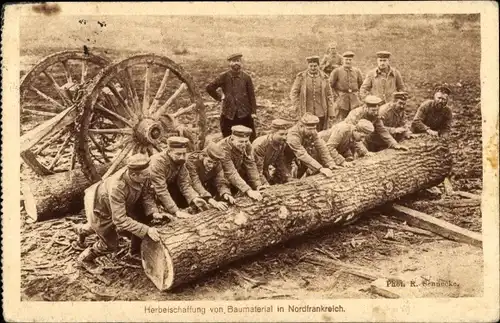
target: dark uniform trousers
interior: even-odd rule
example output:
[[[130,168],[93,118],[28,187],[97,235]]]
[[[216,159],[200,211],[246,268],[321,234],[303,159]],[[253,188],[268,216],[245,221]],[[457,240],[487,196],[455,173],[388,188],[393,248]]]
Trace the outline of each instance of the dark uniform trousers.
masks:
[[[231,127],[235,125],[242,125],[252,129],[252,133],[250,136],[250,142],[254,141],[256,137],[256,133],[254,121],[251,115],[242,118],[238,118],[236,115],[233,120],[227,118],[223,115],[221,115],[220,118],[220,126],[223,137],[224,138],[230,136],[232,132],[231,131]]]

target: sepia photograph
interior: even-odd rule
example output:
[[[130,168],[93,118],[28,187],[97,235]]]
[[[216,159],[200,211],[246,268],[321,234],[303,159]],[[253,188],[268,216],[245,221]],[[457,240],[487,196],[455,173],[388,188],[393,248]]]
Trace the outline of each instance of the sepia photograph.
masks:
[[[11,168],[13,199],[3,198],[3,208],[10,204],[8,219],[3,215],[3,250],[14,244],[13,255],[19,283],[13,285],[15,307],[79,303],[108,311],[108,304],[138,304],[132,314],[140,320],[253,321],[282,320],[349,320],[390,321],[400,317],[379,307],[361,310],[354,304],[404,300],[399,311],[411,312],[425,300],[442,299],[450,305],[481,298],[493,306],[483,313],[455,305],[466,320],[494,320],[498,313],[498,227],[498,68],[498,46],[484,41],[487,31],[498,41],[498,30],[485,30],[485,9],[492,9],[487,21],[498,19],[498,7],[484,3],[468,10],[421,12],[419,1],[392,13],[386,3],[383,10],[340,10],[351,3],[329,3],[327,12],[312,3],[301,3],[305,11],[287,12],[287,3],[274,3],[270,12],[258,13],[264,4],[212,4],[149,4],[123,4],[81,4],[48,3],[16,5],[6,13],[16,17],[15,43],[7,53],[6,36],[2,42],[3,59],[8,54],[16,61],[2,87],[3,98],[9,82],[11,119],[4,112],[2,143],[15,146],[9,155],[3,150],[4,176]],[[57,313],[59,320],[93,320],[101,316],[80,312],[76,315]],[[6,230],[13,230],[18,238],[6,241]],[[127,319],[109,314],[105,320]],[[417,316],[405,316],[406,321],[418,320]]]

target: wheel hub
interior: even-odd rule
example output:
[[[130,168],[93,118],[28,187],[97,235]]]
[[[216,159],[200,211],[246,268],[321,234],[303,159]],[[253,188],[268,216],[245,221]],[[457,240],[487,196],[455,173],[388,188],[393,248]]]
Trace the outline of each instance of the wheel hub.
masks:
[[[158,144],[163,136],[163,128],[160,122],[149,118],[146,118],[139,121],[134,131],[135,135],[139,141],[145,144]]]

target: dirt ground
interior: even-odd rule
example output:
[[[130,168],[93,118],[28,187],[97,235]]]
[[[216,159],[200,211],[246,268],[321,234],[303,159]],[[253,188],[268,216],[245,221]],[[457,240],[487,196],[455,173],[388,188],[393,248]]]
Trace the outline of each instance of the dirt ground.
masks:
[[[46,24],[43,18],[32,18],[21,23],[21,62],[23,73],[41,58],[58,50],[88,46],[94,51],[116,60],[140,52],[154,52],[166,55],[184,67],[193,77],[206,101],[211,101],[204,92],[205,85],[226,68],[225,56],[234,51],[244,52],[247,70],[253,77],[258,102],[268,107],[258,111],[258,130],[265,131],[273,117],[292,115],[288,94],[296,73],[305,68],[304,57],[323,53],[327,42],[336,40],[340,52],[350,49],[356,53],[355,64],[365,73],[375,66],[374,51],[385,49],[393,53],[392,65],[400,69],[411,96],[407,109],[408,117],[412,118],[420,101],[431,97],[435,84],[448,83],[453,92],[452,99],[454,122],[450,145],[455,158],[451,181],[455,189],[480,194],[482,187],[482,156],[479,65],[480,61],[480,34],[478,22],[471,17],[413,16],[266,17],[227,18],[199,17],[151,17],[146,21],[132,16],[126,21],[119,17],[87,17],[86,24],[67,18]],[[382,276],[396,276],[406,281],[421,279],[450,281],[458,284],[453,286],[411,289],[401,288],[392,291],[411,297],[449,297],[480,296],[482,292],[482,253],[480,249],[449,241],[437,236],[423,236],[404,231],[394,230],[394,237],[388,238],[388,224],[402,222],[373,210],[352,226],[328,228],[268,249],[259,254],[221,269],[195,282],[182,286],[171,292],[159,292],[144,274],[140,266],[124,262],[123,251],[103,261],[108,270],[99,279],[73,267],[77,254],[68,246],[72,239],[71,224],[83,221],[83,214],[72,214],[62,219],[36,223],[23,223],[21,229],[22,285],[22,300],[156,300],[298,298],[382,298],[370,288],[373,279],[362,278],[329,259],[328,254],[343,262],[363,267]],[[398,202],[477,232],[481,232],[481,212],[479,206],[446,206],[439,203],[441,196],[422,191]],[[26,180],[35,175],[22,166],[22,179]],[[217,132],[217,120],[210,120],[210,132]],[[106,28],[97,24],[97,20],[106,22]],[[40,23],[48,27],[40,30]]]

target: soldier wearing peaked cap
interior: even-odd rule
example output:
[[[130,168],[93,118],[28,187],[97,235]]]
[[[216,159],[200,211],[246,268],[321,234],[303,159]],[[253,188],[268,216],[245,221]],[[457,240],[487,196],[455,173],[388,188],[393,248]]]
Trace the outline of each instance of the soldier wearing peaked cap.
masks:
[[[151,181],[156,197],[167,212],[179,218],[185,218],[191,215],[179,209],[184,208],[190,205],[194,205],[200,209],[204,209],[208,207],[206,203],[192,187],[190,178],[185,164],[188,144],[189,140],[183,137],[170,137],[167,139],[168,147],[165,151],[156,154],[151,157],[151,162],[150,166],[151,172]]]
[[[448,105],[448,101],[451,90],[445,86],[441,86],[435,89],[434,98],[433,100],[427,100],[422,103],[418,109],[411,126],[411,130],[415,133],[427,133],[433,136],[437,136],[448,137],[451,131],[451,129],[453,114],[451,109]]]
[[[272,184],[285,183],[291,179],[291,174],[289,173],[285,163],[284,151],[286,146],[286,137],[288,129],[294,124],[290,121],[279,119],[273,119],[271,125],[272,133],[258,137],[252,144],[256,163],[262,183],[266,185]],[[270,166],[274,166],[274,173],[271,175],[269,168]]]
[[[361,101],[359,100],[358,93],[359,89],[363,82],[361,71],[357,68],[352,66],[352,62],[354,57],[354,52],[348,51],[343,54],[343,65],[335,69],[331,74],[329,80],[335,100],[334,106],[336,117],[336,123],[344,120],[348,113],[353,109],[361,105]]]
[[[339,55],[337,51],[337,45],[334,43],[330,43],[328,48],[320,63],[320,68],[325,74],[330,75],[331,72],[336,68],[342,65],[342,56]]]
[[[297,119],[306,113],[312,114],[318,117],[319,121],[317,125],[317,130],[320,131],[327,128],[328,122],[333,120],[334,115],[332,91],[328,83],[328,75],[323,72],[319,69],[319,56],[306,57],[307,66],[307,70],[298,73],[292,86],[290,93],[290,98],[296,111]]]
[[[400,72],[389,64],[389,60],[391,56],[391,53],[386,51],[380,51],[376,53],[378,67],[368,72],[364,81],[360,88],[360,94],[361,98],[365,98],[368,94],[374,95],[380,98],[385,102],[391,101],[393,97],[393,93],[399,91],[405,91],[405,85],[401,76]]]
[[[216,142],[209,142],[204,150],[191,153],[188,155],[186,165],[191,181],[193,187],[201,197],[205,199],[210,205],[222,211],[227,210],[227,206],[224,202],[218,201],[222,199],[233,205],[234,200],[229,187],[229,183],[225,177],[222,167],[222,160],[224,157],[224,150]]]
[[[156,241],[160,238],[155,228],[149,226],[152,218],[162,216],[159,212],[149,191],[149,170],[150,158],[144,155],[138,154],[130,157],[126,166],[109,177],[89,187],[85,192],[84,202],[87,224],[75,228],[79,239],[72,245],[77,249],[84,250],[77,259],[77,264],[92,273],[100,274],[103,270],[93,261],[98,257],[114,252],[118,249],[118,232],[121,231],[132,235],[129,255],[134,258],[139,255],[141,239],[147,236]],[[98,239],[91,247],[85,247],[85,238],[92,233],[97,233]]]
[[[231,54],[228,58],[230,69],[219,75],[214,81],[207,85],[206,90],[209,95],[215,100],[221,103],[222,109],[220,119],[220,124],[221,132],[224,138],[230,136],[232,125],[243,125],[253,130],[249,140],[252,141],[256,138],[256,133],[254,121],[257,116],[257,108],[253,82],[250,76],[242,70],[242,53]],[[222,90],[222,94],[218,93],[218,89]]]
[[[257,167],[254,159],[252,146],[249,140],[252,130],[246,126],[236,125],[231,128],[232,134],[218,142],[224,152],[224,156],[222,160],[222,167],[225,177],[232,187],[232,191],[235,195],[238,191],[247,195],[254,200],[261,200],[262,197],[258,190],[262,188],[262,185]]]

